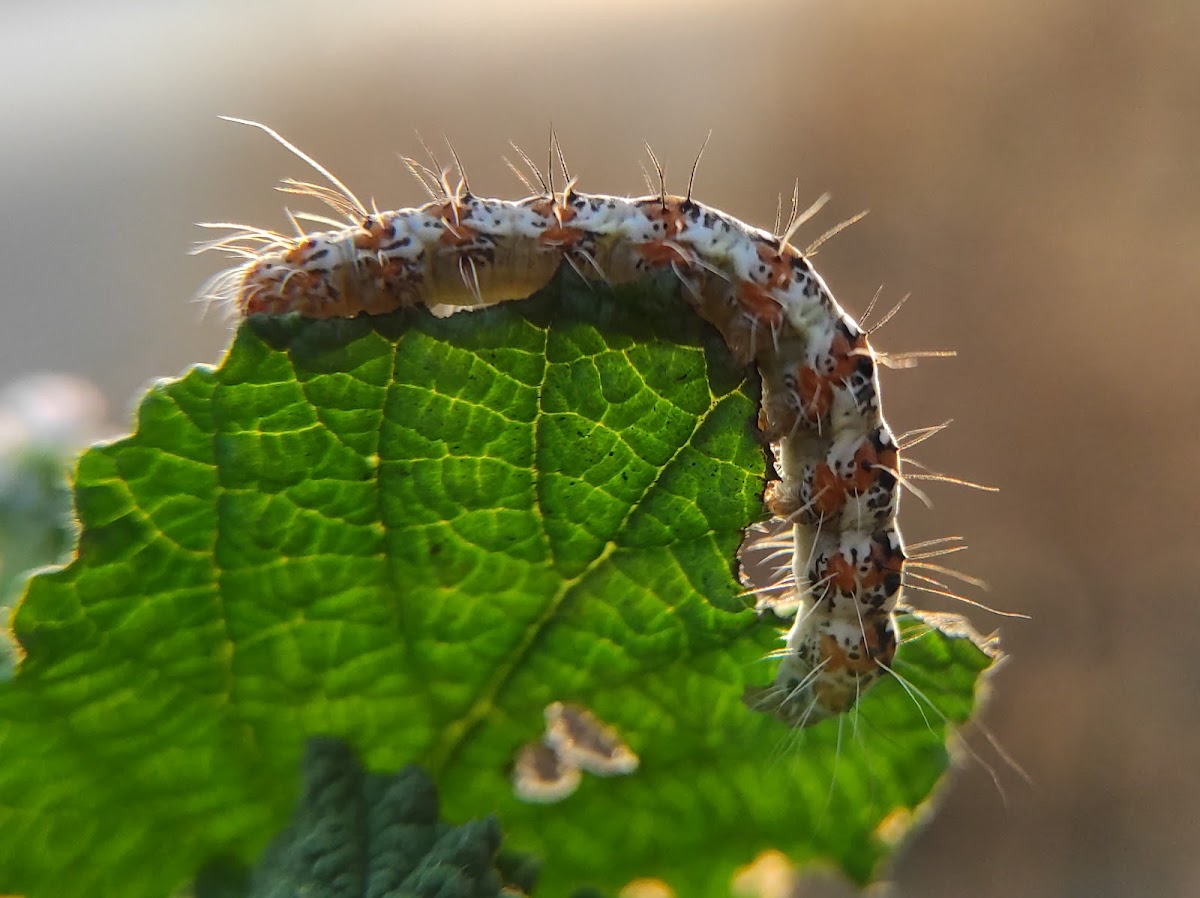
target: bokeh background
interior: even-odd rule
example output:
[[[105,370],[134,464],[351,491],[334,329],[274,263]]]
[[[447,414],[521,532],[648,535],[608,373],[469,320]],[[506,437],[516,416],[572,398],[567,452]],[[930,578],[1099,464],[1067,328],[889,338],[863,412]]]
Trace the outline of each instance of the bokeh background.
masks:
[[[835,196],[801,241],[866,207],[872,214],[823,248],[816,263],[844,305],[859,313],[881,283],[887,297],[914,296],[876,339],[887,350],[956,348],[960,356],[886,376],[887,412],[897,432],[954,417],[957,423],[916,455],[934,467],[1001,486],[998,496],[933,485],[934,510],[907,500],[903,523],[909,540],[963,533],[973,546],[964,567],[991,582],[990,602],[1034,616],[1032,623],[971,615],[985,631],[1001,623],[1010,662],[996,680],[985,722],[1034,777],[1032,787],[1002,769],[1008,807],[981,766],[965,761],[938,814],[888,872],[896,895],[1059,896],[1200,895],[1200,602],[1195,563],[1200,527],[1200,393],[1193,358],[1200,330],[1200,5],[1187,0],[1111,3],[1095,0],[751,2],[484,0],[318,3],[4,2],[0,15],[0,385],[33,371],[69,371],[95,381],[123,423],[139,386],[220,354],[230,326],[187,299],[223,260],[186,255],[200,219],[284,226],[275,179],[309,173],[259,132],[217,121],[218,113],[259,119],[279,129],[384,208],[424,201],[394,153],[419,150],[415,132],[454,140],[476,188],[514,197],[522,191],[500,160],[510,138],[539,153],[552,121],[585,190],[642,193],[641,140],[652,142],[677,190],[710,127],[697,196],[769,228],[779,192]],[[804,895],[848,894],[834,878],[804,883]]]

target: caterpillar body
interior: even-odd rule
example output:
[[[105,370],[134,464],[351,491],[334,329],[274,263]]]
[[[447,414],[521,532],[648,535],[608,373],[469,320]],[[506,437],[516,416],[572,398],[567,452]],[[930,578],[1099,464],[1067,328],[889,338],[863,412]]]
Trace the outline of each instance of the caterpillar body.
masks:
[[[737,360],[757,365],[764,386],[759,425],[771,444],[778,478],[769,483],[765,500],[778,525],[790,528],[788,589],[798,606],[773,684],[747,693],[747,704],[800,728],[845,711],[889,669],[897,648],[896,608],[907,554],[897,523],[900,449],[881,412],[877,357],[863,329],[838,304],[805,255],[789,242],[803,215],[781,234],[769,233],[692,199],[661,191],[636,199],[577,191],[559,154],[565,185],[560,189],[523,155],[541,191],[522,176],[534,195],[514,201],[476,197],[462,174],[456,188],[442,172],[405,160],[433,197],[425,206],[383,212],[370,210],[326,170],[266,126],[245,122],[266,131],[319,171],[334,187],[286,180],[280,189],[321,199],[347,220],[294,215],[329,227],[292,237],[240,225],[213,225],[233,232],[201,247],[235,253],[242,262],[209,281],[203,297],[233,305],[240,315],[296,313],[317,319],[384,313],[407,307],[473,308],[528,295],[546,284],[562,264],[568,264],[585,279],[620,284],[663,270],[673,272],[697,313],[717,328]]]

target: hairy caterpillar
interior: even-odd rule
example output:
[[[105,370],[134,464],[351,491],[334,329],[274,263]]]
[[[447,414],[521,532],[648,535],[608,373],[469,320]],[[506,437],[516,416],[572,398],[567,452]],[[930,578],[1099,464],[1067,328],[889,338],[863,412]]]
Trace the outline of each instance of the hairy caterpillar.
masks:
[[[637,199],[578,192],[560,152],[557,159],[565,184],[556,190],[552,170],[544,174],[521,152],[537,186],[510,165],[533,194],[517,202],[475,196],[458,164],[459,182],[452,187],[447,171],[404,160],[432,198],[422,207],[382,212],[368,207],[323,167],[264,125],[242,122],[262,129],[316,169],[332,186],[285,179],[280,189],[321,200],[346,220],[294,214],[297,237],[230,223],[207,225],[231,232],[201,247],[237,255],[241,263],[211,279],[202,297],[232,305],[240,315],[296,313],[313,318],[351,317],[422,305],[441,311],[477,307],[530,294],[544,285],[565,262],[586,280],[624,283],[658,271],[673,271],[695,311],[717,328],[738,361],[756,364],[764,384],[759,426],[773,447],[778,477],[769,484],[765,503],[785,531],[775,542],[790,560],[783,583],[797,607],[773,685],[746,694],[747,704],[799,728],[850,709],[870,685],[890,670],[897,649],[896,608],[908,556],[897,522],[900,445],[881,414],[878,370],[881,357],[871,348],[865,331],[841,308],[791,238],[817,207],[799,214],[780,233],[768,233],[691,198],[667,194],[659,165],[659,191]],[[300,219],[328,228],[305,233]]]

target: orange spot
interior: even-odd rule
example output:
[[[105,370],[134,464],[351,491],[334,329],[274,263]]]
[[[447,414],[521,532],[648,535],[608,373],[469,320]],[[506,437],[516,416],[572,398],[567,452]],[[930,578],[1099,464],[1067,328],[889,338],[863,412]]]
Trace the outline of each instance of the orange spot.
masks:
[[[682,233],[686,228],[688,223],[686,216],[682,210],[682,200],[675,197],[668,197],[664,200],[655,200],[642,206],[642,211],[651,221],[661,221],[664,225],[665,239],[671,239]]]
[[[478,233],[474,228],[461,224],[456,224],[450,220],[445,220],[445,225],[438,241],[449,246],[459,247],[469,244],[476,240]]]
[[[566,227],[561,224],[554,224],[547,227],[539,237],[539,243],[544,246],[551,247],[556,247],[568,249],[574,247],[584,236],[586,232],[581,229],[572,227]]]
[[[738,300],[745,311],[758,321],[764,321],[772,327],[778,327],[782,322],[782,309],[767,289],[755,283],[747,281],[743,281],[738,283],[737,294]]]
[[[864,438],[856,450],[845,476],[848,490],[856,494],[867,492],[884,471],[898,471],[898,451],[892,446],[876,446],[874,433]]]
[[[819,660],[825,663],[824,670],[828,673],[835,673],[840,670],[848,668],[850,664],[849,658],[836,639],[831,635],[827,634],[820,637]]]
[[[306,238],[286,251],[283,255],[284,262],[290,265],[299,266],[305,262],[308,254],[316,243],[310,238]]]
[[[428,214],[441,220],[444,226],[439,238],[440,243],[451,246],[462,246],[475,240],[478,235],[477,230],[461,222],[463,206],[449,199],[427,207]],[[366,232],[370,237],[355,237],[355,247],[361,249],[378,250],[385,241],[385,236],[389,240],[395,235],[391,226],[384,228],[382,222],[372,218],[370,227]]]
[[[797,370],[796,380],[801,412],[812,422],[819,421],[827,415],[832,404],[833,392],[831,383],[811,367],[803,366]]]
[[[392,226],[385,226],[380,217],[372,217],[367,226],[361,228],[355,233],[353,246],[357,249],[371,251],[377,251],[385,241],[393,236]]]
[[[864,622],[865,640],[860,640],[859,647],[863,650],[857,653],[858,657],[851,657],[832,635],[821,636],[820,660],[825,662],[825,672],[834,673],[844,670],[858,677],[874,673],[878,667],[876,659],[880,656],[870,650],[871,642],[878,642],[874,627],[868,622]]]
[[[841,381],[849,377],[856,369],[861,359],[868,351],[868,343],[865,333],[859,333],[852,342],[839,326],[835,331],[829,352],[834,362],[831,379],[835,381]]]
[[[377,257],[368,257],[361,262],[364,269],[372,279],[373,285],[377,290],[382,290],[401,277],[407,269],[407,264],[401,259],[386,259],[381,262]]]
[[[829,578],[830,585],[844,595],[853,595],[857,588],[856,572],[854,566],[846,559],[844,555],[839,553],[833,556],[827,561],[824,575],[822,579]]]
[[[789,286],[791,281],[791,265],[783,254],[767,245],[759,244],[756,249],[759,260],[769,268],[768,285],[775,288],[785,288]]]
[[[677,247],[669,245],[663,241],[652,241],[637,245],[637,251],[647,262],[657,267],[668,267],[677,262],[685,264],[689,264],[691,260]]]
[[[536,200],[530,204],[531,211],[544,218],[553,218],[560,224],[565,224],[577,217],[577,212],[573,207],[565,205],[556,198],[543,197]]]
[[[817,515],[823,518],[829,518],[841,509],[845,501],[845,495],[844,488],[840,480],[829,465],[823,462],[815,467],[812,477],[811,492],[813,507]]]
[[[901,550],[892,548],[876,540],[872,545],[869,561],[872,568],[862,578],[862,584],[864,588],[870,588],[882,584],[887,578],[889,574],[901,574],[905,558],[905,554]]]
[[[879,457],[869,437],[865,437],[856,450],[846,475],[847,487],[850,491],[856,494],[861,494],[867,491],[878,477],[879,471],[876,466],[879,462]]]

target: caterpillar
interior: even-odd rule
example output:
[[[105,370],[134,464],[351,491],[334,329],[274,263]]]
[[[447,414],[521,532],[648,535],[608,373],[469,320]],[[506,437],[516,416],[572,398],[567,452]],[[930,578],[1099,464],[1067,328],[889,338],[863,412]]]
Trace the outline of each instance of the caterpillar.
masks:
[[[776,476],[766,488],[765,503],[782,532],[773,542],[789,559],[785,584],[796,610],[772,685],[746,691],[746,704],[799,729],[848,710],[891,666],[898,644],[895,614],[908,557],[898,524],[901,446],[883,417],[878,373],[883,357],[871,347],[867,333],[837,302],[811,263],[790,241],[820,203],[798,215],[795,198],[789,226],[772,234],[692,199],[698,155],[684,196],[668,194],[661,167],[651,152],[659,189],[639,199],[579,192],[555,139],[545,173],[514,145],[531,175],[508,163],[532,194],[516,201],[484,198],[473,193],[456,155],[457,185],[430,152],[433,169],[407,157],[404,161],[431,197],[422,207],[385,211],[369,208],[324,167],[265,125],[232,118],[265,131],[317,171],[328,185],[285,179],[279,189],[323,201],[343,219],[290,213],[297,237],[231,223],[208,224],[229,233],[198,248],[232,253],[240,264],[218,274],[202,289],[202,298],[230,305],[242,316],[295,313],[315,319],[375,315],[417,305],[443,311],[477,307],[531,294],[567,264],[588,281],[621,284],[661,271],[673,272],[693,309],[719,331],[738,363],[756,365],[763,383],[759,427],[772,448]],[[305,232],[301,221],[325,227]],[[564,182],[554,184],[555,160]]]

